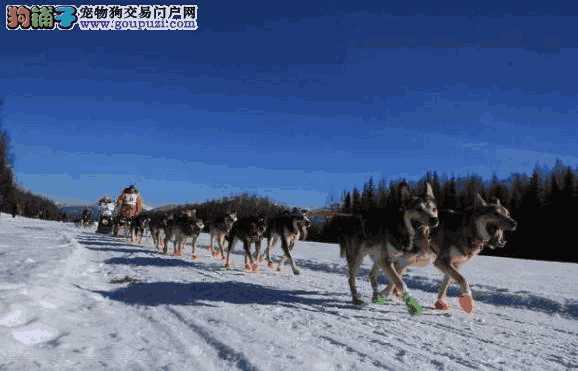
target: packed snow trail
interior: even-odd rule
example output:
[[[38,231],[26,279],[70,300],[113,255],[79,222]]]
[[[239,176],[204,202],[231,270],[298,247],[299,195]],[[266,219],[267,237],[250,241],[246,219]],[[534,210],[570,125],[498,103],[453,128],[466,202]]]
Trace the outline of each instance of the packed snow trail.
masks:
[[[303,274],[294,277],[288,267],[280,274],[263,266],[259,273],[243,273],[240,245],[234,258],[235,269],[227,271],[206,252],[207,236],[200,237],[199,259],[193,262],[188,254],[180,258],[161,255],[155,252],[148,241],[142,246],[132,245],[123,240],[80,230],[68,224],[2,216],[0,222],[0,370],[146,370],[150,369],[177,370],[326,370],[505,369],[567,370],[578,367],[578,265],[480,257],[464,267],[463,272],[470,281],[477,303],[475,316],[468,316],[460,311],[455,298],[457,290],[450,291],[452,310],[448,313],[431,310],[440,276],[433,268],[412,270],[406,278],[409,288],[424,307],[424,315],[411,317],[401,302],[355,307],[351,303],[342,260],[335,245],[306,242],[298,243],[294,252]],[[366,264],[358,281],[365,300],[370,298]]]

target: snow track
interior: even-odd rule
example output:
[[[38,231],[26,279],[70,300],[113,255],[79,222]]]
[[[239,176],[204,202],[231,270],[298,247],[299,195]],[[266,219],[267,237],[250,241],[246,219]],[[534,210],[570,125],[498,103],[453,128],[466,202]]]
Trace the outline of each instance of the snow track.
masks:
[[[351,305],[344,269],[335,245],[298,242],[295,254],[303,274],[294,277],[289,268],[279,274],[263,266],[259,273],[243,273],[241,247],[234,256],[235,268],[229,272],[206,253],[207,235],[200,238],[199,260],[191,261],[189,255],[179,258],[160,255],[151,248],[149,240],[142,246],[131,245],[123,240],[94,234],[65,224],[2,216],[0,222],[0,370],[52,369],[57,370],[101,369],[124,370],[162,369],[167,370],[356,370],[391,369],[400,370],[511,369],[562,370],[578,368],[578,265],[480,257],[464,269],[477,299],[477,312],[473,317],[460,312],[454,297],[452,312],[441,312],[431,309],[440,276],[433,268],[412,270],[406,277],[406,283],[425,308],[423,316],[411,317],[401,303],[358,307]],[[366,277],[368,267],[364,266],[358,282],[362,293],[369,300],[371,290]]]

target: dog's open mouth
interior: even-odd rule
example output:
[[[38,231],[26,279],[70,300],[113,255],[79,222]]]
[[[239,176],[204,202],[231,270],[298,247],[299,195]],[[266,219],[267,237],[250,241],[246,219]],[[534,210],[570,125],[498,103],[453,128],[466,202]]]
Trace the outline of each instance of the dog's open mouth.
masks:
[[[491,249],[502,248],[506,246],[507,242],[504,237],[504,230],[494,225],[488,225],[487,227],[487,231],[488,233],[491,237],[490,242],[489,240],[488,245]]]

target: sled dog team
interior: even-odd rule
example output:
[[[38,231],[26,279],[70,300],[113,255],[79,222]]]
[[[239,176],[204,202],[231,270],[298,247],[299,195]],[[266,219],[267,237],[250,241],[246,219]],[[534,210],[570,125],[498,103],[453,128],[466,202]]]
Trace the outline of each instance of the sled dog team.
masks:
[[[295,275],[300,273],[292,256],[293,247],[298,239],[305,239],[311,223],[306,210],[294,208],[274,217],[252,216],[238,218],[236,212],[228,212],[208,223],[208,229],[210,236],[209,252],[213,257],[223,259],[227,268],[231,267],[231,251],[238,241],[242,243],[245,254],[245,267],[247,271],[257,271],[259,262],[266,258],[269,267],[273,267],[273,262],[271,258],[271,248],[280,240],[284,256],[277,267],[279,271],[287,259]],[[192,239],[192,259],[196,259],[196,242],[200,233],[205,227],[205,222],[197,217],[195,208],[177,211],[163,212],[144,212],[138,215],[130,225],[134,231],[130,234],[136,237],[131,241],[140,243],[144,231],[147,225],[156,248],[166,254],[171,242],[173,243],[173,255],[180,256],[187,240]],[[260,245],[265,238],[267,242],[264,257]],[[250,251],[252,245],[256,246],[254,252]]]
[[[264,258],[272,268],[271,250],[280,239],[283,255],[276,269],[280,271],[285,262],[289,263],[295,276],[300,273],[291,254],[297,240],[306,238],[312,216],[331,217],[330,221],[338,232],[341,255],[347,259],[348,279],[353,304],[363,304],[356,285],[357,273],[365,257],[369,255],[373,264],[368,276],[373,291],[372,302],[380,303],[393,296],[401,298],[411,314],[421,314],[422,308],[411,294],[402,275],[408,267],[417,266],[423,267],[431,263],[444,274],[434,307],[440,310],[448,310],[449,306],[446,300],[447,290],[452,281],[460,286],[459,305],[465,312],[470,313],[474,311],[474,302],[468,282],[459,271],[460,267],[477,255],[486,247],[493,249],[505,246],[504,231],[515,231],[517,224],[499,200],[489,203],[477,194],[470,209],[462,212],[438,210],[431,185],[426,182],[424,191],[419,194],[413,190],[404,182],[399,185],[397,191],[398,207],[390,207],[386,210],[376,209],[360,214],[346,214],[324,210],[309,211],[295,208],[273,217],[253,216],[238,218],[236,212],[229,212],[207,224],[210,235],[209,253],[214,257],[222,259],[226,268],[231,268],[230,253],[238,241],[242,242],[245,258],[245,270],[252,272],[258,271],[258,265]],[[171,240],[173,244],[173,255],[181,256],[186,241],[192,238],[192,258],[196,259],[196,241],[205,224],[196,214],[194,209],[171,212],[142,212],[130,222],[131,241],[140,243],[145,229],[149,229],[156,248],[166,254]],[[383,290],[379,291],[378,278],[381,271],[386,275],[389,283]],[[266,238],[265,254],[261,251],[261,243]],[[251,244],[255,247],[252,253]]]

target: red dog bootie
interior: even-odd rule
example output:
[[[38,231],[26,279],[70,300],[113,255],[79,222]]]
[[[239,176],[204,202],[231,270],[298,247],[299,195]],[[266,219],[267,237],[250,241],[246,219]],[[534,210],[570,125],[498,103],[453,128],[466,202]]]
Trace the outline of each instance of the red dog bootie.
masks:
[[[459,304],[463,311],[469,314],[473,313],[475,305],[474,306],[474,301],[471,295],[469,294],[464,294],[460,296],[459,300]]]
[[[439,299],[435,302],[434,307],[437,310],[449,310],[450,308],[449,304],[444,301],[443,299]]]

